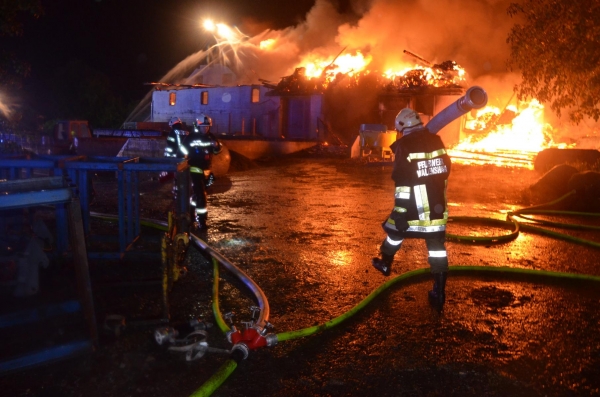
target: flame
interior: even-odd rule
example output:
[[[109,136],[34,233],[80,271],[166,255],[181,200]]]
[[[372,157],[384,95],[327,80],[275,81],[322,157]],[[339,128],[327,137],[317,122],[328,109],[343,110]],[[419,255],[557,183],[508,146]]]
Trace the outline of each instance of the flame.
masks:
[[[461,134],[465,136],[457,145],[449,150],[455,161],[465,163],[482,163],[533,168],[533,159],[538,152],[548,147],[559,147],[552,140],[552,127],[544,121],[544,108],[537,99],[526,102],[520,102],[502,109],[490,106],[468,113]],[[437,87],[464,87],[466,80],[466,71],[454,61],[446,61],[440,64],[434,64],[419,57],[421,64],[412,64],[407,63],[390,66],[383,72],[367,69],[372,60],[371,54],[365,55],[359,50],[347,52],[345,48],[338,56],[322,56],[312,52],[301,60],[293,75],[282,78],[283,90],[288,82],[293,87],[309,89],[323,90],[340,75],[351,77],[346,83],[351,84],[367,74],[375,73],[382,78],[376,80],[382,87],[400,90],[407,88],[428,86]],[[235,51],[241,44],[255,45],[241,32],[224,24],[204,21],[205,30],[212,32],[217,42],[216,46],[228,45]],[[285,41],[277,37],[262,40],[256,46],[263,51],[278,51]],[[304,81],[311,81],[315,84],[297,84]]]
[[[316,78],[325,76],[327,81],[329,81],[335,77],[339,73],[351,76],[357,73],[364,70],[371,61],[373,57],[369,56],[365,57],[359,50],[354,54],[343,54],[336,58],[331,57],[324,59],[304,60],[303,64],[305,68],[305,75],[309,78]]]
[[[260,42],[259,44],[259,48],[262,50],[268,50],[273,48],[275,44],[276,40],[272,38],[271,39],[267,39]]]
[[[465,82],[466,76],[465,70],[454,62],[447,61],[441,64],[425,67],[417,65],[413,66],[406,65],[395,67],[391,67],[385,72],[380,74],[382,78],[382,84],[400,88],[421,85],[428,85],[438,87],[453,85],[458,85]],[[351,53],[340,54],[336,57],[330,56],[324,57],[314,53],[310,53],[302,59],[296,69],[303,68],[305,79],[319,79],[322,87],[324,88],[339,75],[357,78],[362,74],[371,74],[367,68],[372,60],[372,55],[364,55],[359,49]],[[230,27],[223,23],[216,23],[211,20],[204,20],[203,25],[206,30],[212,33],[217,42],[216,46],[228,46],[235,52],[242,43],[246,43],[247,36],[237,29]],[[261,51],[278,51],[278,38],[271,37],[260,41],[257,46]]]
[[[399,66],[395,68],[390,68],[382,75],[389,80],[392,85],[401,86],[427,85],[437,87],[441,87],[453,85],[460,85],[466,81],[466,73],[464,69],[454,62],[448,61],[432,67],[426,67],[418,65],[410,66]]]
[[[540,151],[544,149],[557,146],[552,139],[553,127],[544,122],[544,107],[536,98],[528,102],[524,101],[517,106],[509,106],[503,111],[493,106],[487,106],[476,111],[475,115],[468,113],[464,129],[466,136],[461,142],[451,149],[451,153],[458,162],[466,163],[481,162],[532,168],[532,159]]]
[[[386,81],[384,84],[400,87],[420,85],[426,85],[438,87],[442,87],[452,85],[459,85],[467,80],[465,70],[454,62],[448,62],[432,67],[423,67],[418,65],[410,66],[400,66],[396,68],[390,68],[380,75]],[[302,63],[305,70],[305,76],[308,78],[317,78],[325,76],[326,83],[331,82],[337,75],[341,74],[352,77],[372,72],[366,69],[373,59],[371,55],[364,56],[359,50],[352,54],[344,54],[336,58],[318,59],[311,60],[310,56]]]

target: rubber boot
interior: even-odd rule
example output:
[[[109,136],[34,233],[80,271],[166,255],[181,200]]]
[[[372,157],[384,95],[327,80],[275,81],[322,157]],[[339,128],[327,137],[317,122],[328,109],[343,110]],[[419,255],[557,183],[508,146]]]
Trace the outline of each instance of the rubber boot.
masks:
[[[381,254],[382,258],[381,259],[377,257],[373,258],[372,259],[372,266],[379,271],[385,276],[389,276],[391,273],[391,269],[393,260],[393,256],[387,255],[383,253]]]
[[[442,272],[438,273],[433,273],[434,282],[433,287],[428,293],[429,301],[432,306],[438,310],[440,310],[443,308],[445,301],[445,289],[447,277],[448,272]]]

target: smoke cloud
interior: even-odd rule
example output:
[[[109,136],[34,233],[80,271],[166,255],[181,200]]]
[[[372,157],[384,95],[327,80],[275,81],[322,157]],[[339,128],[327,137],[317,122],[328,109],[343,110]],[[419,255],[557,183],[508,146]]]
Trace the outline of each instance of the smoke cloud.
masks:
[[[433,63],[441,63],[448,60],[455,61],[467,71],[467,85],[473,85],[484,79],[489,86],[483,87],[489,90],[501,89],[509,95],[519,76],[506,70],[509,51],[506,38],[514,21],[505,13],[510,0],[485,0],[462,5],[454,0],[355,0],[352,4],[351,11],[344,14],[339,13],[332,0],[317,0],[302,23],[280,30],[266,30],[259,34],[228,45],[219,46],[209,51],[200,51],[185,58],[160,80],[169,83],[194,84],[194,80],[188,78],[193,70],[204,61],[224,63],[237,71],[242,84],[258,84],[260,79],[277,83],[281,78],[292,74],[296,68],[316,59],[327,59],[342,53],[354,54],[358,51],[372,59],[369,70],[382,72],[396,66],[413,67],[420,61],[402,51],[407,50]],[[266,49],[261,48],[261,43],[271,39],[273,45]],[[502,98],[507,95],[488,92],[491,98],[497,96]]]
[[[479,85],[488,92],[490,105],[503,108],[510,104],[518,104],[512,88],[520,82],[520,73],[508,69],[510,49],[506,40],[513,25],[519,21],[509,16],[506,10],[512,0],[487,0],[468,2],[460,2],[453,0],[354,0],[349,14],[339,14],[331,0],[316,0],[315,4],[301,24],[278,31],[267,31],[250,39],[243,52],[250,56],[245,60],[257,76],[277,82],[282,77],[292,74],[295,68],[318,57],[324,58],[334,56],[342,51],[353,54],[357,51],[373,59],[367,69],[382,72],[399,65],[410,67],[418,64],[418,60],[402,51],[407,50],[436,65],[450,59],[463,67],[467,74],[466,86]],[[546,119],[555,129],[557,137],[566,136],[590,136],[598,138],[599,123],[587,121],[580,126],[584,131],[577,131],[564,117],[559,119],[546,105]],[[267,51],[258,50],[259,43],[267,39],[274,39],[274,46]]]
[[[372,55],[372,61],[368,69],[384,71],[400,64],[415,65],[418,61],[402,51],[408,50],[435,64],[452,59],[467,70],[469,80],[474,81],[480,76],[507,72],[506,62],[509,52],[506,38],[514,21],[505,13],[510,0],[473,2],[467,6],[452,0],[412,0],[399,2],[395,0],[358,0],[353,3],[351,14],[339,14],[329,0],[317,0],[303,23],[280,31],[268,31],[249,40],[255,46],[265,39],[276,39],[274,47],[267,51],[256,52],[256,47],[243,49],[245,53],[253,53],[255,60],[248,59],[257,73],[268,79],[275,79],[292,73],[302,60],[317,56],[325,57],[335,55],[344,49],[348,54],[360,51],[365,55]]]

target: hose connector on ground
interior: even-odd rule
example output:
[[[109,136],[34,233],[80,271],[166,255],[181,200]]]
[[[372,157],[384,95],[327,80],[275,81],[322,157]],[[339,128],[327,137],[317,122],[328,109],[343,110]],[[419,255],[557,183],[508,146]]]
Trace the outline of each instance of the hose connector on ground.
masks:
[[[162,345],[171,344],[176,340],[179,335],[178,331],[171,327],[162,327],[155,330],[154,335],[155,340],[158,345]]]
[[[240,333],[235,326],[231,326],[230,330],[226,332],[226,338],[230,343],[234,343],[233,340],[233,339],[237,339],[237,335],[241,334]]]
[[[233,347],[231,351],[231,357],[237,362],[247,359],[250,350],[246,344],[242,343],[236,343]]]
[[[273,334],[268,334],[268,327],[261,328],[257,326],[251,326],[242,331],[232,329],[232,331],[227,333],[227,339],[235,345],[240,344],[244,344],[248,349],[253,350],[265,346],[270,347],[277,344],[277,337]]]
[[[268,332],[274,327],[269,322],[265,322],[264,328],[262,327],[252,321],[245,323],[246,327],[247,328],[241,331],[232,326],[230,331],[226,333],[227,340],[235,345],[242,343],[251,350],[254,350],[265,346],[269,347],[277,345],[277,335]]]
[[[269,347],[272,347],[278,344],[278,338],[276,334],[270,333],[272,334],[269,334],[265,335],[266,343],[268,344],[265,346]]]
[[[275,328],[268,321],[258,322],[256,314],[260,313],[261,307],[253,306],[251,307],[252,315],[251,321],[243,322],[245,329],[242,331],[238,330],[235,326],[231,325],[230,330],[226,334],[227,340],[234,345],[242,343],[248,348],[252,350],[266,346],[273,346],[277,343],[277,339],[275,335],[269,334],[269,330]],[[230,321],[233,315],[229,312],[226,316]]]

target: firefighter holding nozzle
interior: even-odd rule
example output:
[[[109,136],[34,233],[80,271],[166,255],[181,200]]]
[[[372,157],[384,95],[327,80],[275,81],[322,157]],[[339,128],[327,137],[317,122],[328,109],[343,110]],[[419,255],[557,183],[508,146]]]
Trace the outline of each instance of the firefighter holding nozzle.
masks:
[[[385,276],[390,276],[395,253],[399,251],[405,238],[424,239],[428,250],[428,261],[434,281],[432,290],[428,292],[429,303],[436,309],[441,311],[445,302],[445,288],[448,271],[448,260],[445,245],[446,224],[448,217],[446,190],[451,167],[451,160],[440,137],[429,132],[416,112],[406,107],[397,114],[395,121],[396,130],[403,135],[390,146],[395,156],[392,177],[395,183],[394,207],[389,217],[382,225],[387,236],[380,246],[380,257],[372,258],[372,265]]]
[[[213,155],[220,153],[222,149],[221,144],[210,131],[212,124],[212,119],[202,113],[193,123],[193,133],[186,136],[180,146],[179,150],[185,155],[188,160],[192,185],[193,194],[190,200],[190,203],[194,209],[195,222],[194,226],[199,229],[206,229],[208,213],[206,188],[214,182],[214,175],[210,172]]]

